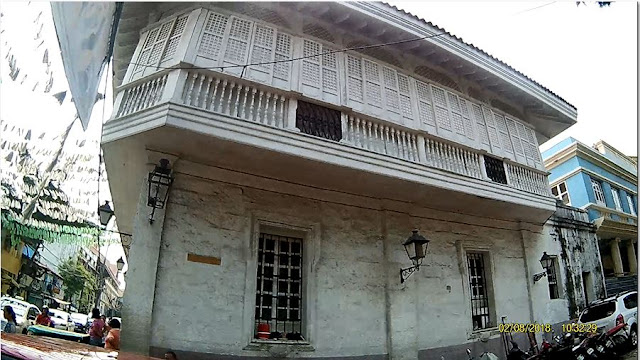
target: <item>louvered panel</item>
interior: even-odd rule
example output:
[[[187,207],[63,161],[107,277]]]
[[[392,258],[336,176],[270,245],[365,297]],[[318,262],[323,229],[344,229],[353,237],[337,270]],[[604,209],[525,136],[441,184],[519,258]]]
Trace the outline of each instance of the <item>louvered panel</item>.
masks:
[[[290,62],[286,61],[292,59],[291,36],[287,34],[278,33],[277,36],[275,54],[275,61],[280,61],[274,64],[274,77],[288,82],[290,79],[290,70],[291,72]]]
[[[492,148],[500,149],[501,147],[500,141],[498,137],[498,131],[497,131],[492,111],[486,107],[482,106],[482,110],[489,137],[490,142]]]
[[[531,161],[534,162],[535,160],[534,156],[532,152],[532,146],[529,141],[528,133],[523,124],[519,122],[516,122],[516,125],[518,133],[522,143],[524,153],[526,158]]]
[[[160,58],[165,47],[165,43],[169,36],[174,23],[173,19],[172,21],[167,22],[162,25],[158,34],[158,37],[151,51],[150,58],[149,56],[148,64],[157,64]]]
[[[203,35],[199,45],[198,54],[199,55],[212,60],[217,60],[219,57],[229,18],[224,15],[216,13],[209,13],[205,26],[203,30]]]
[[[472,104],[473,114],[475,118],[477,129],[480,135],[480,139],[482,144],[486,145],[490,145],[489,137],[482,110],[480,106],[476,104]]]
[[[501,144],[503,145],[503,149],[508,153],[513,154],[513,148],[508,131],[506,125],[504,116],[499,114],[494,113],[494,117],[500,138]]]
[[[527,128],[526,127],[529,141],[532,146],[532,151],[533,157],[537,165],[541,165],[541,157],[538,144],[533,129]]]
[[[397,78],[395,70],[383,66],[383,75],[385,90],[385,94],[386,106],[387,110],[391,111],[395,113],[399,113],[400,111],[399,96],[398,91]]]
[[[446,94],[444,90],[432,85],[431,87],[434,105],[435,105],[435,118],[439,128],[446,130],[451,130],[451,120],[449,116],[449,112],[447,107]]]
[[[408,76],[403,75],[398,73],[398,85],[400,96],[400,105],[401,113],[404,117],[409,118],[413,118],[413,111],[412,107],[411,94]]]
[[[367,104],[375,107],[382,108],[382,87],[380,83],[380,78],[379,69],[377,64],[368,60],[363,60],[365,80],[366,93],[367,99]]]
[[[429,85],[423,82],[416,80],[416,85],[418,101],[419,117],[421,122],[425,124],[430,125],[435,127],[435,120],[433,114],[433,110],[431,101],[431,97]]]
[[[507,124],[507,128],[511,137],[512,143],[514,147],[515,152],[517,155],[524,156],[523,147],[519,134],[516,128],[516,124],[514,120],[510,118],[506,117],[505,119]]]
[[[323,47],[322,50],[324,54],[322,58],[322,83],[323,91],[333,95],[337,95],[339,91],[337,59],[338,55],[335,50],[327,47]]]
[[[271,64],[264,64],[272,61],[274,50],[275,29],[264,26],[256,25],[255,27],[251,53],[250,62],[257,65],[251,67],[255,69],[259,69],[264,72],[271,72]]]
[[[347,87],[349,100],[353,100],[359,102],[363,102],[363,91],[362,70],[362,66],[361,59],[355,57],[347,54],[347,71],[348,83]]]
[[[321,85],[321,77],[320,73],[321,67],[321,56],[319,55],[321,52],[321,45],[316,42],[308,40],[304,40],[303,55],[306,58],[302,60],[302,83],[319,89]]]
[[[227,61],[233,64],[240,65],[246,64],[249,50],[249,43],[253,22],[234,17],[231,21],[231,25],[224,58]]]
[[[170,37],[163,55],[160,62],[163,62],[172,59],[176,51],[185,28],[188,20],[188,16],[183,16],[178,18],[176,22]]]
[[[472,120],[470,115],[467,101],[461,98],[459,98],[462,117],[463,117],[464,121],[465,135],[466,133],[467,138],[474,140],[475,138],[475,134],[473,120]]]

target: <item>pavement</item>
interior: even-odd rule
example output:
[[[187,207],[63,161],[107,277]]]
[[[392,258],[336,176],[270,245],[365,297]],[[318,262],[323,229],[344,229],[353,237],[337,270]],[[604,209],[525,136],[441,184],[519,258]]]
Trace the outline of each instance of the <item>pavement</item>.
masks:
[[[638,349],[636,349],[626,354],[621,357],[621,360],[637,360],[638,358]]]

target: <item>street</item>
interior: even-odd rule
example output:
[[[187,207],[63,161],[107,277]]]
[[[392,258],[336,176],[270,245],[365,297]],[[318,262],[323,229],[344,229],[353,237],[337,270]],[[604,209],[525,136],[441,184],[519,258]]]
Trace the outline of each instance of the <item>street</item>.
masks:
[[[636,349],[624,355],[621,359],[624,360],[634,360],[638,359],[638,350]]]

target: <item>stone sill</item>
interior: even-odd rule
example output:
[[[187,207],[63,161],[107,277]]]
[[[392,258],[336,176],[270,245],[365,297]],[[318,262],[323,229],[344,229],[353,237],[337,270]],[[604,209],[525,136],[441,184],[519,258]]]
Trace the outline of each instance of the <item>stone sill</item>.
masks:
[[[499,328],[497,327],[491,327],[493,328],[489,328],[480,330],[472,331],[470,335],[469,336],[469,340],[479,340],[483,342],[487,341],[492,337],[500,334]]]
[[[306,341],[290,340],[265,340],[253,339],[243,350],[258,351],[268,351],[274,347],[293,347],[296,351],[311,352],[316,350],[310,343]]]

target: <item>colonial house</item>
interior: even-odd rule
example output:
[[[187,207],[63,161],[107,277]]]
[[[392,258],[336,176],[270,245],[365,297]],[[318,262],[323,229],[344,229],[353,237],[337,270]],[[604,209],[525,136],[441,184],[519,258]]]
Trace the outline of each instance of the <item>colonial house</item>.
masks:
[[[559,96],[494,57],[430,23],[381,2],[258,2],[254,3],[124,3],[114,45],[114,110],[103,131],[102,145],[120,231],[132,234],[122,315],[127,321],[122,337],[123,350],[160,355],[169,348],[188,359],[279,357],[299,358],[440,359],[466,358],[465,348],[504,354],[498,323],[558,323],[569,320],[568,290],[560,276],[551,276],[551,265],[541,268],[541,256],[555,255],[558,273],[562,272],[561,242],[569,235],[552,236],[554,225],[546,221],[557,212],[538,145],[576,123],[576,109]],[[407,256],[403,243],[410,237],[415,240],[430,239],[424,258]]]
[[[637,166],[636,162],[602,140],[590,147],[573,138],[567,138],[542,153],[545,165],[550,174],[549,179],[553,194],[567,204],[587,210],[590,220],[596,226],[608,294],[612,295],[618,292],[637,288],[637,232],[638,220],[637,215],[638,187]]]

